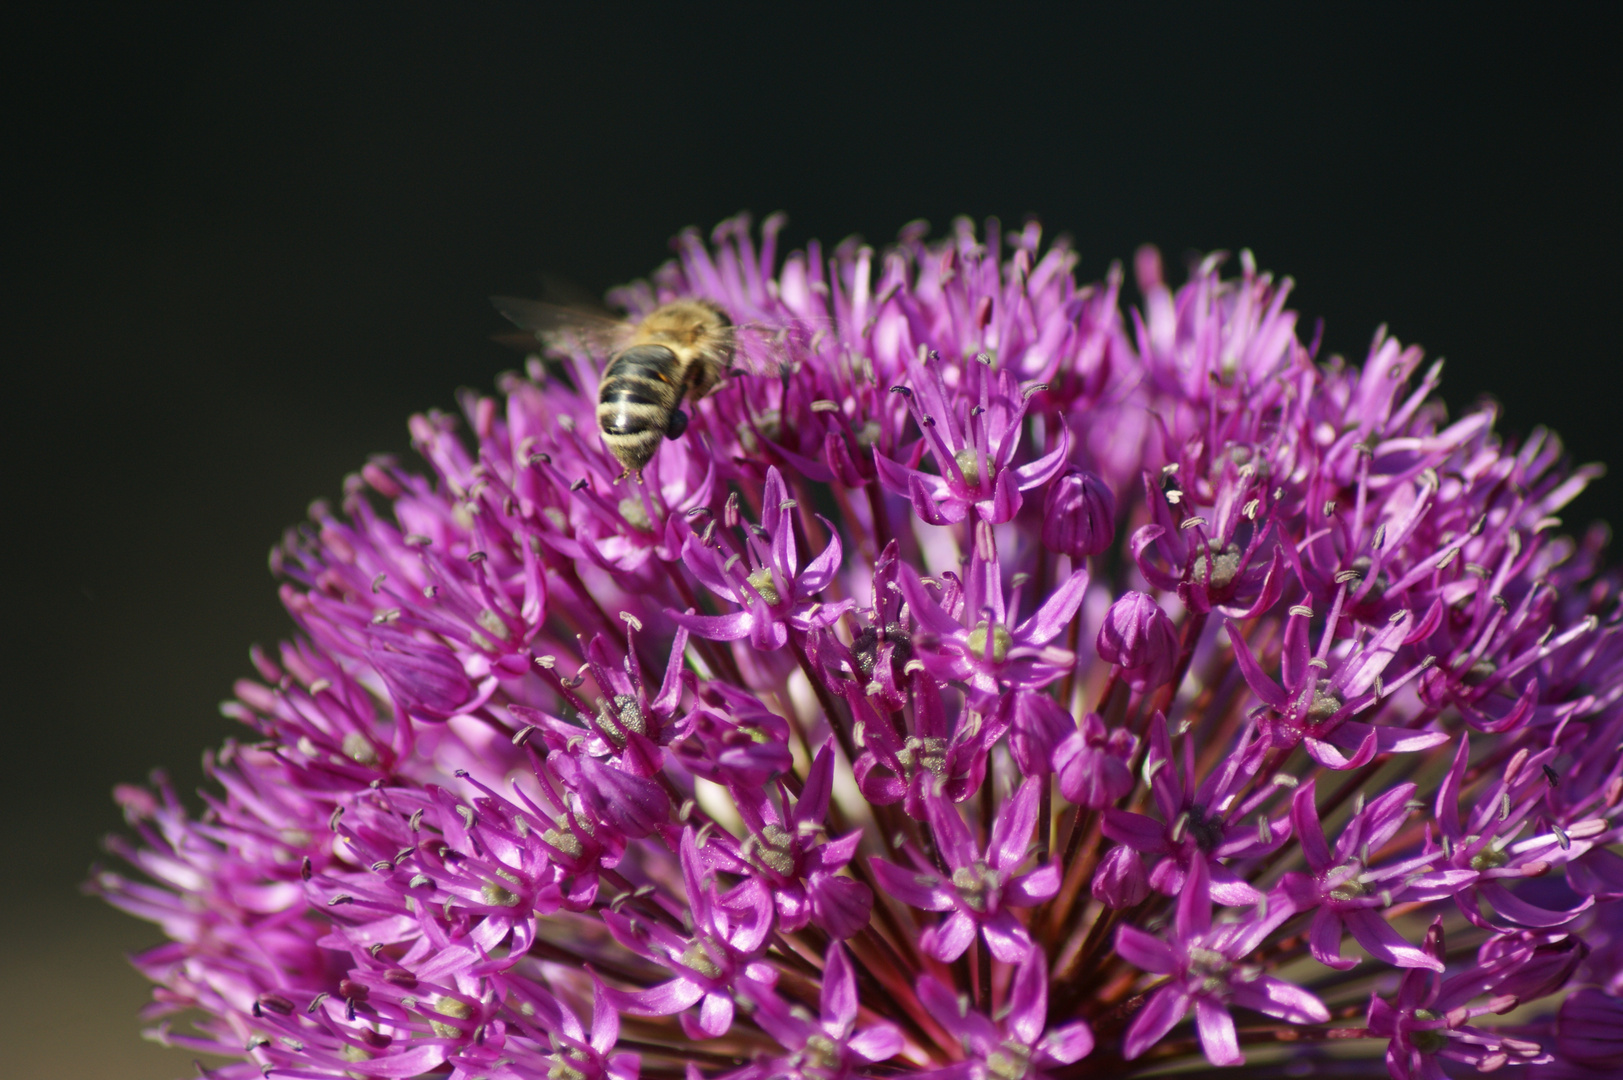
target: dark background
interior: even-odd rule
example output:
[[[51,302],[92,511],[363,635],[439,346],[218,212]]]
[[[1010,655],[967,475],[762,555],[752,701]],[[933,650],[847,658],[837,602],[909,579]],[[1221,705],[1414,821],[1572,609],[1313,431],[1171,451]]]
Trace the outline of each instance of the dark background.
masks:
[[[107,791],[163,762],[187,791],[199,781],[199,752],[229,732],[214,706],[248,670],[246,646],[287,632],[264,557],[279,532],[374,450],[407,450],[406,415],[450,403],[459,384],[484,388],[517,357],[487,340],[501,326],[484,299],[495,291],[535,292],[540,271],[562,275],[595,292],[653,269],[676,230],[748,209],[791,213],[790,243],[860,234],[882,244],[907,220],[1032,213],[1075,238],[1088,279],[1144,242],[1160,243],[1175,271],[1185,252],[1252,247],[1261,265],[1299,281],[1293,307],[1325,322],[1326,350],[1359,359],[1378,323],[1451,359],[1443,393],[1456,410],[1491,390],[1504,404],[1504,430],[1554,425],[1580,460],[1623,457],[1613,373],[1619,359],[1619,26],[1607,8],[1474,6],[1424,14],[1366,7],[1308,14],[1264,6],[933,9],[929,19],[868,5],[616,10],[580,21],[547,5],[406,3],[383,7],[244,5],[153,11],[60,6],[6,26],[4,373],[6,420],[3,696],[5,887],[0,893],[0,1070],[10,1077],[155,1077],[189,1073],[185,1054],[141,1045],[133,1012],[145,994],[117,952],[154,941],[155,931],[76,896],[101,834],[120,824]],[[1568,513],[1569,526],[1620,515],[1617,481],[1603,481]]]

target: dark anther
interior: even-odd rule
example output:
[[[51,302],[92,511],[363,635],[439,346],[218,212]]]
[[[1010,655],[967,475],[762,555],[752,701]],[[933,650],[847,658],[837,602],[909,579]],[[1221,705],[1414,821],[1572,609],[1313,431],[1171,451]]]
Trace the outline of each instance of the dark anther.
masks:
[[[1541,769],[1547,781],[1552,788],[1559,787],[1559,774],[1548,764],[1546,763],[1541,765]]]
[[[323,991],[315,995],[305,1010],[307,1014],[313,1015],[324,1001],[331,996],[329,992]]]
[[[266,992],[259,995],[255,1002],[255,1015],[264,1015],[258,1010],[262,1009],[284,1016],[292,1015],[294,1008],[294,1004],[286,998],[273,992]]]
[[[890,392],[901,394],[910,399],[913,395],[912,389],[899,385],[890,387]]]
[[[1188,828],[1191,835],[1201,850],[1208,853],[1214,850],[1222,843],[1224,830],[1220,818],[1216,815],[1207,818],[1205,808],[1198,806],[1192,806],[1189,812]]]
[[[307,855],[302,860],[300,870],[300,874],[301,880],[308,882],[311,878],[313,874],[313,868],[311,860]]]
[[[1169,504],[1175,506],[1179,505],[1183,498],[1183,492],[1172,473],[1163,474],[1160,484],[1163,494]]]

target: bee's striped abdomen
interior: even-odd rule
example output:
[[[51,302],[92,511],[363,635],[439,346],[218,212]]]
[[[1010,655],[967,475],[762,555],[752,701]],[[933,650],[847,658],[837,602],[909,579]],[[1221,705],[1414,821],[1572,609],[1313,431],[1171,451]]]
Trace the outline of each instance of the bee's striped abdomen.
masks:
[[[627,349],[615,357],[606,370],[599,392],[598,418],[601,429],[607,434],[630,435],[650,430],[663,431],[668,414],[679,405],[684,388],[676,380],[678,361],[671,349],[656,345],[638,345]]]

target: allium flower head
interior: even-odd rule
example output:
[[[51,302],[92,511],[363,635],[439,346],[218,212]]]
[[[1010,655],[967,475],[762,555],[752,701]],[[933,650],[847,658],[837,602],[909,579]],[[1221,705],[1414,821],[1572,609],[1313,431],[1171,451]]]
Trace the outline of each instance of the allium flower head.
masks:
[[[679,237],[676,260],[614,296],[634,320],[680,297],[713,302],[738,326],[745,360],[630,480],[594,430],[602,356],[585,340],[561,340],[452,415],[416,416],[409,429],[427,470],[377,457],[279,545],[272,562],[298,635],[266,653],[225,709],[247,732],[209,757],[203,814],[192,817],[165,784],[117,791],[137,839],[110,843],[137,875],[98,871],[92,887],[172,939],[135,962],[157,984],[155,1039],[240,1060],[210,1076],[534,1080],[1127,1077],[1249,1062],[1247,1075],[1437,1077],[1512,1067],[1531,1079],[1617,1076],[1623,1000],[1623,643],[1617,576],[1600,566],[1601,533],[1569,540],[1555,515],[1595,473],[1569,467],[1548,432],[1506,442],[1486,405],[1451,421],[1434,397],[1441,368],[1381,333],[1358,365],[1303,344],[1282,281],[1213,255],[1174,290],[1148,248],[1134,262],[1143,307],[1121,309],[1121,269],[1083,287],[1067,247],[962,221],[937,242],[913,226],[882,253],[856,242],[778,255],[779,218]]]

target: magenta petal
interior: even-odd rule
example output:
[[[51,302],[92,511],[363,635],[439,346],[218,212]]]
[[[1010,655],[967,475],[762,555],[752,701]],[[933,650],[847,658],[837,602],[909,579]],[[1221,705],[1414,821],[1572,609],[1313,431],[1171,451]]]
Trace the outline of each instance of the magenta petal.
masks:
[[[976,935],[976,923],[969,915],[961,911],[955,911],[938,925],[925,930],[920,939],[920,946],[927,954],[950,964],[963,954]]]
[[[592,1029],[590,1043],[600,1053],[607,1053],[618,1041],[620,1026],[619,1017],[603,984],[594,978],[594,1003]]]
[[[1172,974],[1180,969],[1180,960],[1171,947],[1160,939],[1129,925],[1124,925],[1117,928],[1115,953],[1130,964],[1152,974]]]
[[[1267,975],[1262,975],[1250,982],[1236,981],[1231,984],[1231,1000],[1236,1004],[1295,1024],[1322,1023],[1328,1021],[1330,1014],[1320,999],[1311,993],[1286,981]]]
[[[1043,645],[1055,638],[1069,625],[1079,609],[1086,593],[1089,578],[1086,570],[1078,569],[1052,594],[1035,613],[1016,628],[1016,637],[1037,645]]]
[[[825,963],[820,1001],[821,1020],[827,1030],[847,1033],[857,1016],[858,1002],[854,971],[843,947],[837,943],[830,946]]]
[[[960,624],[943,610],[937,602],[929,596],[925,586],[911,566],[903,565],[899,577],[899,584],[913,616],[927,629],[943,635],[952,635],[962,631]]]
[[[1029,873],[1015,878],[1005,887],[1003,901],[1007,905],[1018,907],[1031,907],[1048,899],[1057,893],[1062,882],[1062,877],[1057,863],[1051,862],[1041,866]]]
[[[1321,906],[1316,910],[1311,924],[1309,944],[1313,956],[1321,963],[1338,970],[1348,970],[1357,964],[1357,959],[1341,957],[1340,951],[1343,928],[1341,919],[1334,909],[1328,906]]]
[[[837,528],[819,515],[830,534],[829,543],[800,574],[796,582],[796,594],[804,599],[822,592],[833,579],[843,560],[843,552]]]
[[[1105,836],[1141,852],[1164,852],[1169,846],[1165,837],[1166,827],[1160,822],[1143,814],[1106,808],[1101,828]]]
[[[988,854],[988,861],[992,868],[1002,871],[1012,870],[1025,861],[1029,842],[1037,822],[1039,788],[1046,780],[1028,779],[1020,785],[1013,799],[1005,803],[994,821]]]
[[[1281,686],[1264,673],[1252,653],[1242,630],[1231,620],[1227,620],[1228,638],[1233,645],[1234,657],[1243,678],[1254,694],[1267,705],[1282,712],[1290,708],[1291,698]]]
[[[1494,913],[1524,926],[1544,928],[1565,925],[1596,902],[1594,896],[1588,896],[1575,908],[1558,911],[1546,909],[1527,902],[1497,881],[1488,881],[1481,886],[1480,893]]]
[[[1094,1038],[1086,1022],[1078,1021],[1050,1031],[1037,1045],[1038,1052],[1046,1056],[1054,1062],[1063,1065],[1072,1064],[1089,1054],[1094,1046]]]
[[[1123,1044],[1123,1057],[1127,1060],[1135,1059],[1166,1035],[1188,1012],[1190,998],[1181,990],[1171,985],[1157,990],[1134,1018],[1126,1033]]]
[[[1311,779],[1298,787],[1292,798],[1290,815],[1294,831],[1302,846],[1305,859],[1311,871],[1316,875],[1324,873],[1331,866],[1331,854],[1323,832],[1315,801],[1315,780]]]
[[[1016,964],[1026,960],[1031,953],[1033,943],[1025,927],[1007,909],[982,924],[980,928],[988,948],[996,959],[1006,963]]]
[[[1029,490],[1047,481],[1064,466],[1070,450],[1070,439],[1068,426],[1062,423],[1060,440],[1055,449],[1042,457],[1028,464],[1012,470],[1021,491]]]
[[[1215,1065],[1231,1065],[1243,1063],[1244,1057],[1238,1048],[1237,1035],[1233,1019],[1223,1005],[1210,999],[1202,997],[1195,1000],[1198,1034],[1206,1057]]]
[[[743,639],[749,635],[755,620],[753,615],[747,610],[721,616],[711,616],[683,613],[668,608],[667,614],[676,624],[708,640],[719,641],[731,641]]]
[[[1438,971],[1443,970],[1443,964],[1406,940],[1373,908],[1356,908],[1341,911],[1341,918],[1350,933],[1372,956],[1400,967],[1411,968],[1423,968]]]
[[[932,911],[946,911],[953,907],[953,898],[938,877],[908,870],[890,863],[882,858],[875,857],[870,860],[870,865],[881,888],[891,895],[912,907]]]
[[[1577,892],[1607,900],[1623,899],[1623,857],[1605,848],[1595,848],[1568,864],[1566,872],[1569,885]]]
[[[880,1023],[863,1030],[848,1039],[845,1044],[848,1049],[869,1062],[877,1062],[886,1060],[901,1052],[904,1046],[904,1041],[899,1029],[888,1023]]]
[[[633,1015],[648,1016],[665,1016],[678,1013],[698,1002],[706,993],[696,982],[680,977],[642,991],[628,992],[605,988],[608,999],[619,1011]]]
[[[1040,951],[1033,951],[1016,970],[1007,1006],[1005,1030],[1026,1047],[1035,1045],[1046,1026],[1048,976],[1046,963]]]
[[[724,993],[712,992],[704,996],[700,1012],[699,1027],[709,1037],[719,1037],[727,1032],[733,1023],[734,1007],[731,997]]]
[[[1302,745],[1310,757],[1319,764],[1332,770],[1343,771],[1360,767],[1373,759],[1377,750],[1377,739],[1372,728],[1367,734],[1352,758],[1347,758],[1330,743],[1311,736],[1304,738]]]

